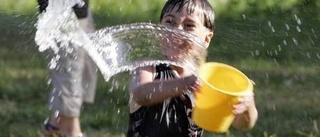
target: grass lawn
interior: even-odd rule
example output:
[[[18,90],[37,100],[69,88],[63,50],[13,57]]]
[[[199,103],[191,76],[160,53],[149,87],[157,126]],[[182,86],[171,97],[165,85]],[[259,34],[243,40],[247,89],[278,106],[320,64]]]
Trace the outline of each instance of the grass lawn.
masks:
[[[222,62],[232,65],[246,73],[256,83],[255,94],[259,115],[258,121],[253,130],[245,132],[239,131],[232,128],[225,134],[204,133],[206,137],[314,137],[320,136],[320,110],[318,104],[320,104],[320,91],[319,86],[320,76],[319,20],[314,19],[311,14],[297,14],[279,13],[271,13],[267,19],[256,16],[251,16],[232,18],[217,18],[216,35],[209,49],[208,61],[215,61]],[[38,52],[34,42],[34,36],[35,30],[33,26],[37,19],[34,11],[30,13],[10,13],[1,11],[0,36],[0,59],[0,137],[30,137],[41,136],[42,125],[47,116],[47,95],[50,88],[48,83],[47,62],[45,54]],[[83,130],[89,135],[95,137],[124,136],[128,119],[128,94],[126,89],[128,76],[125,72],[106,82],[99,76],[96,99],[95,104],[85,104],[81,118]],[[98,14],[98,9],[94,14],[98,28],[118,24],[145,21],[149,19],[156,23],[157,18],[147,14],[139,18],[133,18],[135,15],[126,14],[115,16],[111,14]],[[302,19],[302,25],[297,24],[297,18]]]

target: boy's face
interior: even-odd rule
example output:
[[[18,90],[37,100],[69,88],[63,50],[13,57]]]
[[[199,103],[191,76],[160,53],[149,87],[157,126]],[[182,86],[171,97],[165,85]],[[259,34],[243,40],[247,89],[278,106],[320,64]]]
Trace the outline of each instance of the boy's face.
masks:
[[[202,13],[201,15],[198,8],[195,8],[194,12],[192,14],[188,14],[188,13],[185,7],[179,12],[176,12],[178,7],[175,7],[171,12],[165,13],[162,20],[161,19],[161,24],[164,25],[169,26],[186,31],[195,35],[199,38],[204,41],[206,45],[204,46],[208,47],[210,43],[213,33],[209,29],[204,26],[204,19]]]

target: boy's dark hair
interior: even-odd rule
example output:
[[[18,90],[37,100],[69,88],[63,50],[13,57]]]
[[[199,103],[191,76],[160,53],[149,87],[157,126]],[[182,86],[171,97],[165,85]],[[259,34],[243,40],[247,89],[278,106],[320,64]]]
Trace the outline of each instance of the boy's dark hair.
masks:
[[[182,8],[185,6],[186,6],[188,14],[192,14],[197,6],[200,10],[200,12],[202,12],[204,19],[204,26],[213,32],[214,28],[214,17],[215,19],[214,11],[210,3],[206,0],[168,0],[165,4],[161,12],[160,18],[160,22],[163,18],[164,14],[165,14],[172,11],[175,7],[178,7],[176,12],[181,12]]]

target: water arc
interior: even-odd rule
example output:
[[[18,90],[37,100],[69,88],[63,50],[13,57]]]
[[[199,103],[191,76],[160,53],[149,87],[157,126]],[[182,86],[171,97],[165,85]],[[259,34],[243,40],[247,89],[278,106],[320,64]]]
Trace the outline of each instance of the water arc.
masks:
[[[135,23],[131,24],[127,24],[107,27],[89,35],[92,42],[93,47],[89,46],[84,46],[87,52],[94,47],[96,53],[88,52],[95,61],[106,80],[111,76],[120,72],[126,71],[130,71],[138,67],[156,64],[159,63],[167,63],[187,67],[193,71],[206,59],[206,48],[203,43],[195,36],[189,33],[157,24],[145,23]],[[117,70],[115,71],[109,71],[111,70]]]
[[[72,54],[72,51],[76,48],[83,48],[93,60],[95,62],[106,81],[115,74],[125,71],[130,71],[138,67],[156,64],[159,63],[167,63],[186,67],[195,72],[197,71],[197,67],[205,61],[207,53],[204,43],[195,36],[187,32],[158,24],[146,23],[137,23],[118,25],[103,28],[94,32],[87,34],[80,28],[78,20],[72,10],[72,6],[76,3],[82,2],[79,0],[67,1],[57,0],[53,1],[50,1],[45,13],[40,14],[36,25],[37,29],[35,40],[39,50],[41,52],[49,50],[57,56],[52,58],[48,68],[55,68],[60,56],[58,53],[61,49]]]

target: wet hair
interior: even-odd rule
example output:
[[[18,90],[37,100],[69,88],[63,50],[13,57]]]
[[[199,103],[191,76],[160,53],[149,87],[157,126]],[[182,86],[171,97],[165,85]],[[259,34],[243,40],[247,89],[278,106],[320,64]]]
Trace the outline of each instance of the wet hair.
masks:
[[[174,12],[181,12],[185,6],[188,14],[192,14],[195,10],[196,8],[200,8],[199,9],[200,14],[203,14],[203,19],[204,19],[203,23],[204,26],[213,32],[214,28],[214,17],[215,19],[214,11],[210,3],[206,0],[168,0],[165,4],[161,12],[160,18],[160,22],[162,20],[165,14],[170,12],[176,7],[178,7],[176,11]]]

